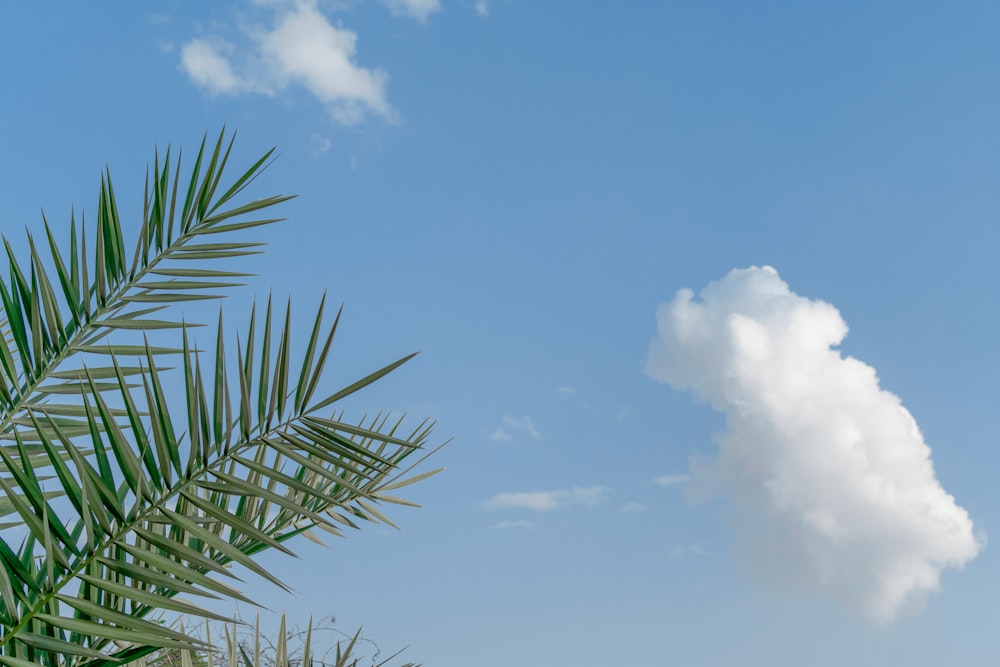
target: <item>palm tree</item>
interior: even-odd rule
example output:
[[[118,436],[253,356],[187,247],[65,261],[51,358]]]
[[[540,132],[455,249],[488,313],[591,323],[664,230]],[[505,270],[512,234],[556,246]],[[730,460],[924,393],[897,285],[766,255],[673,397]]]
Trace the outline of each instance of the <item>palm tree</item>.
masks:
[[[0,512],[15,520],[0,525],[0,664],[11,667],[87,665],[97,667],[138,659],[157,650],[203,648],[204,643],[161,620],[169,612],[217,622],[225,619],[188,601],[200,597],[247,601],[230,566],[235,563],[283,588],[284,584],[253,559],[266,548],[292,554],[286,543],[299,534],[316,540],[315,529],[338,535],[363,521],[389,523],[380,505],[404,502],[393,491],[437,472],[414,473],[410,462],[427,443],[432,425],[426,421],[413,428],[384,414],[349,421],[334,409],[337,402],[387,374],[414,356],[404,357],[331,394],[316,393],[341,314],[326,324],[321,302],[308,338],[293,347],[290,308],[277,315],[271,300],[251,312],[243,338],[226,348],[221,314],[211,351],[196,351],[188,332],[196,324],[172,317],[170,307],[187,301],[219,298],[248,274],[219,269],[220,260],[256,253],[263,242],[247,240],[243,232],[276,222],[269,210],[291,197],[239,198],[272,159],[270,150],[233,181],[222,181],[234,142],[222,133],[213,147],[203,140],[189,178],[181,180],[181,160],[157,154],[147,178],[143,215],[134,249],[127,253],[110,172],[103,173],[93,235],[71,217],[68,244],[61,248],[45,216],[43,241],[27,235],[28,258],[19,262],[5,237],[10,279],[0,281]],[[181,377],[176,401],[164,387],[171,366]]]

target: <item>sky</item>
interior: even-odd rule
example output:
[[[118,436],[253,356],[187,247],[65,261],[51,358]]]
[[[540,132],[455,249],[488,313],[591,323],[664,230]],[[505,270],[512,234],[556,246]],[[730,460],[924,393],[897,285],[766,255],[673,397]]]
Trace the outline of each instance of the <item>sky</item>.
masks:
[[[428,463],[447,470],[407,490],[422,507],[390,510],[401,531],[371,526],[323,548],[303,542],[297,562],[275,555],[263,560],[297,595],[251,580],[246,591],[296,622],[333,613],[345,631],[360,626],[385,649],[436,667],[573,664],[830,666],[984,664],[996,656],[1000,569],[988,542],[998,511],[996,249],[1000,238],[1000,45],[995,38],[1000,8],[987,2],[721,2],[542,3],[519,0],[390,0],[116,3],[10,5],[0,29],[5,95],[0,111],[2,232],[23,248],[22,229],[41,230],[40,208],[54,225],[67,225],[71,207],[93,214],[101,168],[110,167],[122,210],[141,216],[143,177],[155,147],[194,150],[204,134],[237,129],[236,162],[247,165],[273,145],[280,156],[252,188],[255,195],[299,194],[282,208],[288,220],[261,233],[268,252],[242,265],[260,275],[223,302],[228,324],[237,331],[253,298],[290,297],[304,324],[324,293],[344,309],[329,381],[341,385],[414,350],[421,355],[344,406],[358,414],[383,408],[438,420],[433,442],[453,441]]]

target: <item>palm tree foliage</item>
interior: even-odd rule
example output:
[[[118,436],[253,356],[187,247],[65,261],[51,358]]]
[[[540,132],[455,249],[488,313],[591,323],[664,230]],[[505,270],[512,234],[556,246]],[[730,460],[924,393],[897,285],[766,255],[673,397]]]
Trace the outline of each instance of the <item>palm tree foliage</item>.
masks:
[[[282,612],[277,633],[272,637],[262,632],[259,615],[254,625],[239,622],[248,632],[239,634],[236,620],[222,624],[221,645],[212,641],[212,628],[206,620],[204,630],[205,646],[198,649],[162,649],[153,654],[129,663],[127,667],[386,667],[402,654],[403,649],[383,659],[377,643],[363,637],[361,628],[350,636],[335,628],[332,616],[315,624],[311,618],[304,631],[287,628],[286,615]],[[324,631],[340,638],[331,645],[318,635]],[[408,662],[397,667],[421,667],[416,663]]]
[[[214,146],[202,142],[189,179],[181,180],[181,161],[156,155],[147,182],[142,222],[133,251],[127,252],[110,172],[102,175],[94,234],[71,218],[69,241],[61,248],[47,219],[41,243],[28,234],[28,259],[20,262],[4,237],[10,279],[0,279],[0,513],[9,515],[0,537],[0,665],[112,665],[164,648],[190,648],[199,642],[158,619],[165,611],[224,621],[189,600],[199,597],[246,601],[229,566],[235,563],[280,586],[285,585],[252,558],[263,549],[292,553],[285,542],[300,533],[315,540],[314,528],[337,535],[361,521],[386,522],[380,503],[406,503],[391,492],[433,473],[414,474],[402,464],[426,443],[432,424],[409,428],[383,414],[348,422],[330,406],[406,362],[407,356],[331,394],[316,393],[340,317],[326,324],[321,303],[309,335],[293,347],[290,304],[281,315],[271,301],[250,313],[244,337],[227,348],[220,314],[211,352],[196,350],[189,329],[198,324],[171,317],[170,307],[187,301],[219,298],[248,274],[219,269],[220,260],[257,253],[262,243],[245,239],[242,232],[279,221],[267,215],[286,195],[241,201],[240,195],[268,164],[270,151],[234,180],[222,181],[233,145],[222,133]],[[172,392],[167,373],[182,376]]]

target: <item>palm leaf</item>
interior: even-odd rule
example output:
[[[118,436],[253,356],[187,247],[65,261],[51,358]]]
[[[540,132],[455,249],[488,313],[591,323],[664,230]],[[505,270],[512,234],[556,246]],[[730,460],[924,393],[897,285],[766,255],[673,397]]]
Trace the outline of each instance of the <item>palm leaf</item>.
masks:
[[[205,244],[199,239],[207,233],[228,235],[281,220],[259,214],[291,197],[275,196],[237,203],[232,200],[264,169],[273,152],[269,151],[231,183],[223,194],[216,197],[234,141],[225,142],[224,132],[210,151],[203,140],[184,200],[186,204],[178,217],[176,198],[181,176],[179,156],[172,170],[170,149],[162,160],[156,155],[152,178],[147,177],[143,219],[130,263],[127,259],[121,221],[110,172],[102,174],[93,255],[88,257],[85,227],[71,222],[68,249],[61,250],[48,220],[43,220],[50,261],[46,264],[29,233],[30,261],[19,263],[7,238],[3,239],[9,266],[9,280],[0,279],[0,403],[0,437],[10,434],[31,403],[76,389],[64,380],[67,374],[80,371],[80,353],[116,352],[123,356],[136,353],[144,332],[184,326],[180,320],[148,317],[158,309],[188,300],[221,298],[227,289],[240,285],[231,277],[245,275],[213,268],[187,269],[192,260],[240,257],[264,244],[242,240]],[[111,366],[91,368],[96,378],[111,373]],[[99,386],[102,391],[115,391],[113,382]],[[198,276],[198,281],[177,279],[184,276]],[[54,403],[55,410],[68,404]]]
[[[5,238],[10,280],[0,282],[0,510],[19,519],[20,547],[0,542],[0,664],[56,667],[132,660],[157,649],[194,649],[198,642],[156,620],[165,611],[219,620],[178,595],[248,601],[228,567],[234,564],[283,588],[285,584],[254,562],[253,555],[268,548],[293,553],[285,543],[299,534],[315,539],[314,528],[336,535],[360,522],[389,523],[380,505],[408,503],[387,493],[412,481],[399,471],[428,440],[432,425],[425,422],[404,432],[404,421],[384,415],[353,421],[327,411],[335,404],[411,359],[409,355],[331,393],[317,391],[341,313],[327,326],[321,304],[296,362],[290,301],[278,318],[269,297],[261,319],[252,311],[246,338],[230,355],[220,315],[212,354],[197,350],[189,336],[193,323],[171,317],[168,307],[195,297],[218,298],[240,273],[193,267],[193,262],[252,254],[260,244],[236,239],[205,242],[199,236],[228,236],[277,221],[258,213],[289,198],[278,196],[241,202],[234,200],[268,163],[270,151],[226,186],[222,179],[233,145],[221,136],[210,151],[203,142],[182,195],[179,157],[173,168],[169,150],[148,175],[143,218],[134,250],[127,254],[110,172],[103,174],[92,240],[71,220],[69,249],[60,249],[46,220],[47,263],[29,236],[30,262],[19,264]],[[164,384],[172,366],[184,384],[183,401],[170,401]],[[165,366],[164,354],[180,360]]]
[[[211,641],[212,627],[207,621],[204,625],[204,639],[207,645],[199,649],[164,649],[130,663],[125,667],[213,667],[215,662],[238,667],[290,667],[297,665],[304,667],[387,667],[402,654],[401,650],[383,659],[378,645],[363,636],[360,628],[351,635],[337,629],[331,618],[316,624],[311,617],[304,631],[288,627],[284,612],[280,618],[277,633],[273,636],[267,636],[262,632],[259,615],[253,624],[235,620],[222,624],[222,646],[217,646]],[[320,632],[337,638],[324,647]],[[421,667],[418,663],[408,662],[397,667]],[[179,623],[180,630],[184,632],[184,623]]]

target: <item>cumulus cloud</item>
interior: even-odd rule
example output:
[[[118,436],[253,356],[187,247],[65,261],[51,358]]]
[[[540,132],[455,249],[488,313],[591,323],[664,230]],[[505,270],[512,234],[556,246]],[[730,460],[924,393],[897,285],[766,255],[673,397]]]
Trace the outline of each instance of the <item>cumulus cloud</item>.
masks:
[[[594,506],[604,501],[610,492],[609,488],[600,485],[588,487],[576,487],[549,491],[501,493],[494,496],[486,502],[486,508],[494,510],[523,509],[541,512],[545,512],[573,505]]]
[[[231,50],[231,45],[221,42],[213,45],[204,40],[196,39],[185,44],[181,50],[181,57],[182,65],[191,78],[198,84],[208,89],[213,93],[230,93],[241,92],[247,89],[248,85],[242,78],[236,75],[225,52]]]
[[[270,9],[274,11],[274,22],[270,28],[255,26],[245,29],[239,45],[217,39],[205,38],[189,40],[181,49],[181,66],[196,83],[214,94],[256,93],[273,96],[295,86],[303,88],[323,104],[338,123],[350,125],[361,120],[370,112],[391,120],[395,114],[387,100],[385,90],[388,76],[382,69],[368,69],[355,63],[357,35],[351,30],[333,25],[318,9],[314,1],[301,0],[294,3],[270,3]]]
[[[439,0],[385,0],[386,5],[392,14],[399,16],[405,16],[414,18],[421,22],[425,22],[431,14],[441,10],[441,5]]]
[[[970,562],[982,547],[968,515],[939,484],[930,457],[931,452],[915,422],[898,397],[882,388],[873,368],[834,349],[847,335],[847,326],[835,306],[794,294],[771,266],[735,270],[702,290],[698,301],[691,290],[683,289],[657,310],[659,336],[651,342],[645,371],[654,379],[692,393],[726,415],[726,431],[714,437],[719,453],[713,460],[692,460],[693,485],[727,495],[732,501],[739,541],[751,569],[767,581],[789,587],[824,591],[881,622],[891,620],[903,609],[917,608],[927,592],[938,590],[941,570]]]

